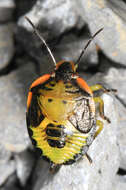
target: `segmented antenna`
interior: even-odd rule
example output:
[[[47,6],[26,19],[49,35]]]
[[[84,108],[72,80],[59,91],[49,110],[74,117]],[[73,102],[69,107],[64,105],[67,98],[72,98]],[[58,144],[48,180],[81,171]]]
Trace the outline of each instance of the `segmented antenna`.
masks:
[[[84,55],[85,51],[89,45],[96,36],[97,35],[104,29],[102,28],[98,30],[91,38],[90,40],[89,38],[89,40],[82,51],[80,55],[75,64],[77,64],[75,65],[79,64],[82,57]]]
[[[33,28],[35,33],[43,43],[46,47],[54,63],[54,65],[56,65],[56,61],[49,47],[44,39],[40,34],[36,27],[35,26],[29,18],[25,16],[26,20],[30,23]]]

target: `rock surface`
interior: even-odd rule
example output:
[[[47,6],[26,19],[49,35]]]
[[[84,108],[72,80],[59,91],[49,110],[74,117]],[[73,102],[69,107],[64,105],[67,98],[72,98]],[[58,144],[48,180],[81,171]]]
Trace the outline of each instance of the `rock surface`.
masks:
[[[64,0],[60,0],[58,1],[54,0],[52,4],[52,2],[51,0],[41,1],[43,0],[38,0],[34,6],[33,6],[32,10],[27,13],[26,16],[32,19],[33,23],[37,26],[40,22],[41,23],[41,27],[48,33],[49,36],[49,30],[51,30],[51,38],[52,36],[52,35],[57,36],[58,36],[63,33],[63,32],[72,28],[76,26],[76,27],[81,28],[84,24],[81,19],[79,10],[78,9],[78,4],[76,1]],[[19,21],[19,25],[30,29],[31,31],[31,27],[28,26],[28,23],[24,19],[22,16]],[[48,27],[48,31],[47,29]]]
[[[15,5],[14,0],[1,0],[0,3],[0,23],[2,23],[10,21],[12,18],[13,13],[14,11]]]
[[[6,25],[0,25],[0,69],[1,69],[7,66],[9,63],[14,54],[14,46],[13,35],[14,25],[11,23],[10,23]]]
[[[22,151],[21,153],[15,155],[16,164],[17,172],[17,176],[22,186],[25,186],[28,179],[29,178],[32,171],[34,165],[35,159],[33,156],[32,152],[25,150],[26,151]]]
[[[98,30],[101,28],[104,28],[103,32],[100,33],[98,37],[96,37],[97,41],[97,43],[106,55],[111,59],[118,63],[122,63],[122,64],[126,65],[126,58],[125,54],[126,44],[126,23],[125,25],[126,19],[125,20],[126,10],[126,5],[122,0],[118,1],[119,0],[113,0],[109,1],[103,0],[98,1],[96,0],[79,0],[78,3],[80,3],[84,12],[82,16],[83,18],[87,23],[89,27],[92,34],[93,34]]]
[[[126,188],[126,176],[118,176],[117,174],[114,185],[112,190],[120,190],[118,189],[125,190]]]
[[[1,173],[0,178],[0,186],[4,184],[7,179],[8,179],[10,175],[14,173],[16,169],[15,164],[15,162],[13,161],[4,162],[6,161],[0,161],[0,175]]]

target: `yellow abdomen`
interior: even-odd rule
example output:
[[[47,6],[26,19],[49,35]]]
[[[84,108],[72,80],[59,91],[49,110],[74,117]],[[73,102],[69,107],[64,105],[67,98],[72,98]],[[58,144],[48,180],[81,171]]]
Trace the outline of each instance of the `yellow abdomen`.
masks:
[[[82,147],[86,144],[86,139],[88,136],[88,135],[78,132],[72,124],[67,120],[60,123],[56,123],[46,118],[42,121],[42,122],[37,128],[31,127],[32,132],[33,130],[33,134],[32,138],[37,142],[37,145],[36,146],[42,150],[44,156],[45,156],[50,159],[53,163],[58,164],[62,164],[67,162],[70,160],[74,160],[75,155],[79,154],[82,150],[81,151]],[[54,136],[49,136],[47,135],[47,131],[48,127],[51,123],[53,126],[52,128],[55,130],[59,130],[61,129],[56,126],[64,126],[64,133],[67,135],[58,136],[57,138],[54,134]],[[57,141],[60,142],[62,141],[64,143],[62,147],[55,147],[58,146],[55,142]],[[52,140],[52,145],[49,144],[48,140]],[[53,145],[54,142],[54,147]]]
[[[43,155],[47,157],[51,161],[56,164],[61,164],[68,163],[71,161],[75,161],[77,156],[79,157],[84,154],[84,147],[86,147],[87,143],[87,139],[89,136],[89,134],[80,132],[77,128],[69,119],[73,114],[74,116],[74,112],[75,106],[77,109],[77,99],[83,95],[79,93],[78,92],[78,88],[74,86],[69,82],[70,83],[65,84],[61,81],[60,81],[56,83],[55,81],[51,81],[51,83],[46,84],[44,87],[39,89],[38,92],[37,101],[39,106],[41,110],[41,112],[44,117],[44,118],[38,126],[34,127],[35,126],[30,126],[30,130],[31,129],[33,133],[32,137],[36,142],[36,147],[40,149],[41,149]],[[79,112],[79,110],[77,111],[75,112]],[[82,113],[79,114],[83,115]],[[79,119],[79,115],[78,118],[76,119]],[[78,106],[80,106],[79,103]]]

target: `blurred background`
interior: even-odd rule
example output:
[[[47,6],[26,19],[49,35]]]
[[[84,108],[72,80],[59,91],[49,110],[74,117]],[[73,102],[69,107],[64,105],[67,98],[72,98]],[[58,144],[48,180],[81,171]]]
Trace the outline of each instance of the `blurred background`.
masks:
[[[117,127],[110,136],[110,142],[114,141],[117,151],[111,152],[110,161],[106,161],[106,165],[103,163],[103,172],[98,168],[99,178],[95,179],[89,178],[88,184],[90,180],[92,184],[92,186],[88,185],[86,180],[82,186],[84,190],[89,190],[93,188],[93,184],[96,183],[96,188],[96,190],[110,190],[126,189],[126,1],[124,0],[34,0],[0,0],[0,190],[37,190],[48,189],[65,190],[65,182],[61,185],[62,177],[57,175],[58,182],[55,181],[53,185],[48,186],[49,182],[53,183],[53,176],[50,177],[50,174],[43,175],[48,170],[49,164],[39,159],[31,144],[27,131],[25,114],[26,112],[26,103],[28,90],[30,85],[35,79],[43,74],[53,70],[54,65],[46,49],[34,33],[32,28],[24,17],[27,15],[38,29],[46,41],[52,51],[57,62],[61,60],[69,60],[76,61],[85,45],[92,35],[101,28],[104,28],[102,32],[96,36],[96,37],[87,49],[81,60],[78,71],[83,78],[93,84],[101,82],[111,88],[117,89],[118,93],[115,96],[116,112],[118,120],[116,123]],[[105,178],[111,170],[113,177]],[[75,179],[77,174],[80,180],[83,175],[75,172]],[[76,187],[71,185],[70,189],[81,189]],[[73,177],[68,175],[69,181]],[[112,164],[107,166],[111,160]],[[66,171],[63,170],[64,176]],[[104,143],[107,143],[107,138]],[[100,181],[97,184],[97,179]],[[101,184],[102,188],[98,185]],[[88,172],[88,166],[86,172]]]

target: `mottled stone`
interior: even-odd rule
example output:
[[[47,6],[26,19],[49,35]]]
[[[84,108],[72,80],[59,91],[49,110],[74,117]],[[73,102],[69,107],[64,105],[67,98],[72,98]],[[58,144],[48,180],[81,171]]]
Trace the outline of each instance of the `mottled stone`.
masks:
[[[70,29],[76,26],[76,27],[80,28],[84,25],[84,21],[80,18],[80,13],[78,7],[78,5],[76,1],[66,0],[58,0],[60,1],[54,0],[53,2],[53,4],[51,0],[41,1],[43,0],[38,0],[34,6],[33,6],[32,10],[27,13],[26,16],[30,18],[33,22],[36,25],[40,24],[42,29],[44,30],[53,36],[58,36],[65,31]],[[20,17],[19,24],[21,26],[26,27],[27,30],[31,30],[31,28],[23,17],[21,19]],[[49,31],[50,29],[51,33]]]
[[[38,0],[32,0],[28,1],[24,0],[15,0],[16,9],[15,12],[16,14],[14,15],[18,18],[26,13],[30,10],[31,10],[31,9],[36,2]]]
[[[93,163],[91,165],[85,157],[81,160],[74,164],[69,166],[62,166],[56,174],[53,174],[49,173],[49,164],[44,161],[39,161],[38,165],[34,173],[33,182],[33,190],[52,189],[58,190],[61,189],[68,190],[68,189],[72,190],[76,189],[81,190],[83,189],[88,190],[99,190],[97,189],[104,190],[111,190],[119,165],[119,150],[118,150],[116,134],[117,128],[117,120],[116,115],[117,113],[115,107],[115,102],[112,96],[106,95],[103,96],[103,97],[105,104],[105,113],[111,120],[111,125],[104,121],[104,127],[103,131],[99,134],[90,147],[88,152],[92,159],[93,159]],[[35,177],[38,176],[38,179]]]
[[[111,88],[113,88],[117,89],[118,93],[117,91],[117,95],[124,103],[126,106],[126,95],[125,97],[126,91],[126,68],[118,68],[118,69],[113,67],[111,68],[110,68],[108,72],[107,72],[103,78],[104,82],[105,80],[107,84],[108,83]]]
[[[13,161],[7,161],[9,162],[4,161],[0,161],[0,186],[5,183],[9,176],[14,173],[16,169],[15,166],[15,162]]]
[[[76,1],[64,0],[66,1],[59,0],[58,2],[53,0],[53,4],[51,0],[44,1],[38,0],[31,10],[26,14],[21,17],[20,18],[18,22],[18,30],[16,34],[16,37],[19,43],[21,43],[24,48],[29,55],[34,58],[40,63],[41,63],[46,60],[45,55],[44,57],[44,52],[48,52],[47,51],[45,47],[39,39],[34,35],[33,34],[33,30],[28,21],[23,17],[26,16],[31,19],[35,26],[37,27],[49,46],[57,60],[58,62],[61,58],[65,59],[63,58],[69,57],[69,59],[73,59],[69,56],[73,56],[75,51],[76,52],[80,52],[80,49],[84,44],[82,40],[82,46],[80,45],[80,41],[83,37],[78,39],[75,35],[71,42],[71,38],[66,32],[67,39],[66,45],[62,45],[62,41],[57,47],[57,43],[59,39],[63,33],[68,31],[74,28],[76,31],[80,31],[80,30],[85,24],[83,20],[81,19],[80,15],[80,11],[78,3]],[[87,57],[86,55],[87,60],[94,64],[98,62],[97,61],[96,50],[94,50],[95,53],[92,52],[90,58],[89,57],[89,56],[90,50]],[[57,51],[60,45],[61,52]],[[70,49],[73,45],[74,49]],[[46,53],[46,56],[48,56],[48,53]],[[75,55],[77,54],[77,58],[79,55],[76,53]],[[58,54],[58,52],[61,56],[60,57]],[[76,43],[73,43],[73,39],[74,41]],[[85,37],[84,37],[85,40],[87,38]],[[67,48],[67,51],[64,49]],[[63,56],[62,54],[62,50],[63,52]],[[71,55],[72,50],[73,52]]]
[[[12,19],[12,16],[15,6],[14,0],[0,0],[0,22],[4,22],[9,21]]]
[[[9,63],[9,62],[14,54],[14,47],[13,36],[14,24],[10,23],[11,24],[1,25],[0,26],[0,69],[1,69],[8,65]]]
[[[34,163],[35,159],[33,155],[34,154],[29,151],[24,151],[20,153],[15,155],[16,164],[16,168],[17,176],[19,179],[21,185],[24,186],[25,186],[28,179],[30,175],[33,168]]]
[[[18,70],[15,71],[11,73],[6,76],[0,77],[0,95],[1,93],[0,103],[1,107],[0,112],[0,143],[4,148],[5,149],[11,152],[20,152],[27,148],[29,144],[30,141],[28,135],[26,124],[26,119],[25,115],[26,111],[26,100],[28,89],[30,85],[31,81],[33,81],[37,76],[36,74],[35,76],[35,71],[31,64],[26,64],[26,65]]]
[[[14,174],[10,175],[7,180],[1,188],[0,186],[0,190],[21,190],[20,185],[18,182],[17,177],[15,172]]]
[[[104,28],[103,32],[102,32],[96,37],[96,41],[97,43],[105,54],[111,59],[118,63],[126,64],[126,58],[125,54],[126,44],[126,23],[125,25],[126,19],[126,5],[123,1],[113,0],[109,1],[103,0],[97,1],[99,0],[79,0],[78,3],[80,3],[83,10],[84,14],[81,15],[88,25],[92,34],[93,34],[98,30],[101,28]]]
[[[120,168],[123,168],[121,169],[126,170],[126,108],[118,101],[117,100],[118,107],[117,105],[118,113],[118,118],[117,116],[118,122],[117,138],[118,139],[117,141],[119,146],[120,154]]]
[[[112,190],[125,190],[126,188],[126,175],[122,176],[117,175],[115,179],[115,182],[114,182]]]
[[[83,36],[79,38],[74,36],[75,35],[67,35],[60,43],[58,46],[56,46],[54,53],[58,61],[63,60],[72,61],[76,62],[82,51],[89,40],[89,37],[87,36]],[[80,67],[85,69],[92,66],[92,65],[95,66],[98,64],[98,57],[95,43],[92,42],[88,48],[86,50],[84,54],[81,59],[81,63],[80,61],[79,66]]]

